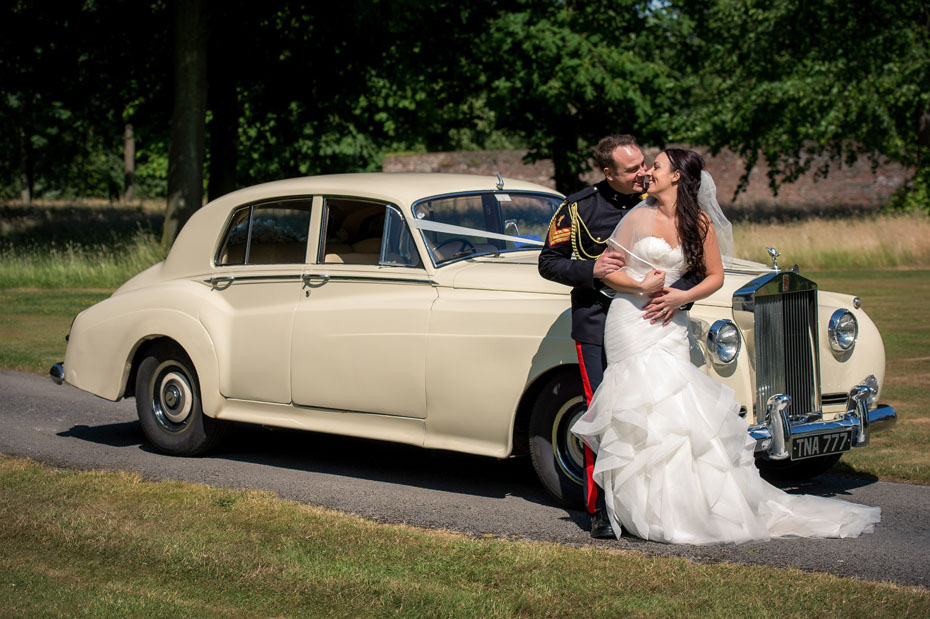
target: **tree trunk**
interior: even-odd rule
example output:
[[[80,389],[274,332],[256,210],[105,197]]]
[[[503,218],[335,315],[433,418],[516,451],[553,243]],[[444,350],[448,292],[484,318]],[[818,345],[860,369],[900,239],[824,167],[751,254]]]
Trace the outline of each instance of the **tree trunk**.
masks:
[[[22,127],[19,127],[19,174],[21,190],[21,199],[24,204],[31,204],[33,189],[33,181],[31,171],[32,167],[31,162],[31,154],[27,137]]]
[[[132,124],[126,123],[124,133],[124,192],[123,201],[127,203],[134,199],[135,154],[134,128]]]
[[[926,169],[930,160],[930,108],[923,111],[918,120],[917,147],[917,165],[918,169]]]
[[[173,9],[175,37],[174,48],[174,65],[175,69],[173,107],[170,133],[167,205],[161,245],[167,247],[172,244],[186,221],[202,205],[203,189],[204,142],[207,84],[206,64],[207,26],[206,0],[175,0]]]
[[[577,135],[571,133],[554,136],[552,152],[552,158],[554,170],[554,178],[557,190],[567,196],[583,188],[586,184],[580,179],[579,155],[578,151],[579,147]]]
[[[239,111],[236,78],[234,73],[237,63],[230,60],[236,41],[230,41],[226,33],[230,31],[230,27],[226,25],[225,20],[230,18],[228,10],[218,7],[211,15],[211,28],[209,44],[209,85],[208,100],[212,116],[209,131],[210,156],[208,175],[208,199],[213,200],[236,189],[236,179]]]

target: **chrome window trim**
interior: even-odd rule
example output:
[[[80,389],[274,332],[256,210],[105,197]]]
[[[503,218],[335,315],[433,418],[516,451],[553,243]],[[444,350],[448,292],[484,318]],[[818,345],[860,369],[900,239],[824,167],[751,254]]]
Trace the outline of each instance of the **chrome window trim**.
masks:
[[[387,213],[385,215],[385,222],[382,234],[382,241],[381,252],[379,258],[379,266],[387,268],[414,268],[419,269],[425,272],[425,264],[419,254],[419,249],[415,242],[415,238],[410,228],[410,225],[404,216],[403,211],[396,205],[389,202],[385,204],[386,209],[394,211],[398,216],[411,240],[413,243],[413,248],[416,252],[420,262],[419,266],[393,264],[385,262],[385,255],[388,244],[388,237],[389,231]]]
[[[323,212],[320,221],[319,240],[317,246],[317,250],[314,264],[321,265],[331,265],[340,263],[325,263],[326,239],[330,210],[329,212],[328,200],[332,199],[339,200],[348,200],[381,206],[385,208],[392,208],[398,212],[405,224],[407,223],[400,208],[390,201],[374,198],[360,197],[349,194],[320,194]],[[382,232],[382,243],[381,252],[379,255],[379,265],[365,265],[368,266],[381,266],[380,262],[383,257],[384,245],[383,230]]]
[[[295,195],[291,196],[281,196],[257,200],[253,202],[240,205],[232,208],[222,228],[223,233],[219,237],[213,256],[213,266],[217,268],[223,268],[249,266],[266,266],[283,265],[306,264],[306,247],[304,261],[300,263],[276,263],[261,265],[251,265],[247,262],[251,241],[251,233],[254,211],[254,207],[261,207],[273,203],[282,203],[290,201],[304,201],[308,203],[307,212],[311,214],[312,220],[313,201],[314,195]],[[218,264],[219,253],[223,246],[223,241],[228,237],[230,225],[236,214],[245,208],[249,209],[247,234],[246,239],[246,249],[243,256],[243,263],[233,264]],[[307,233],[307,246],[310,242],[310,226],[308,220]],[[290,208],[285,205],[279,208]]]
[[[331,281],[342,281],[389,283],[416,284],[422,284],[434,286],[439,286],[436,281],[429,279],[396,277],[388,276],[382,277],[374,275],[369,276],[348,274],[344,275],[332,274],[334,273],[320,274],[315,273],[313,274],[308,274],[307,277],[325,278]],[[417,268],[415,267],[406,267],[409,268]]]

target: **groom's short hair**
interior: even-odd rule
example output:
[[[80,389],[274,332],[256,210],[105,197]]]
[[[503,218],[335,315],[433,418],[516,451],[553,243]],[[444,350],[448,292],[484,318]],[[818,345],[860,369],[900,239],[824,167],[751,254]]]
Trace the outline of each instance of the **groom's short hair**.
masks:
[[[631,146],[640,149],[635,137],[627,134],[616,134],[606,136],[600,140],[594,150],[594,154],[599,170],[603,170],[604,168],[613,169],[614,166],[613,153],[616,148],[622,146]]]

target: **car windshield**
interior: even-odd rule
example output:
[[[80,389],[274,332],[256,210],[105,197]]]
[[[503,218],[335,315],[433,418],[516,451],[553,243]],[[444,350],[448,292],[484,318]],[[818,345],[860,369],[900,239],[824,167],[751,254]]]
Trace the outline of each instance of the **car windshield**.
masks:
[[[541,247],[552,216],[562,200],[561,196],[550,194],[502,192],[487,192],[442,196],[421,201],[413,205],[413,227],[419,229],[433,263],[437,266],[471,256],[537,249]]]

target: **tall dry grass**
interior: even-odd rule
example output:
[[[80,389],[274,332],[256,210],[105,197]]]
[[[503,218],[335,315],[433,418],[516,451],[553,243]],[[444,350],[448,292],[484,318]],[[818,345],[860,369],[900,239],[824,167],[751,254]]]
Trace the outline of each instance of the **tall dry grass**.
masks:
[[[135,274],[164,259],[165,253],[153,234],[140,230],[127,241],[114,246],[86,245],[70,241],[63,244],[32,244],[21,246],[0,243],[0,288],[92,288],[115,289]]]
[[[844,219],[814,219],[781,223],[758,223],[742,222],[733,225],[737,256],[769,264],[770,260],[765,248],[774,247],[781,253],[780,266],[790,266],[795,263],[806,269],[830,269],[924,267],[930,266],[930,216],[916,215],[885,215]]]

